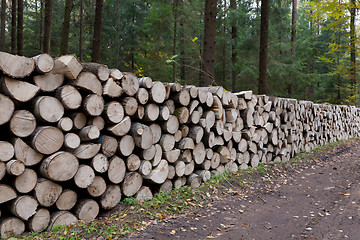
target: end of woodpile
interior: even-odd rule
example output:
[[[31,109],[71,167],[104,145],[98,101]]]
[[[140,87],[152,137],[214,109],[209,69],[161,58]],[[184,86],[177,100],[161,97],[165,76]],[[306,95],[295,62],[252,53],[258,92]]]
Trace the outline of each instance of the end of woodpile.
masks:
[[[114,208],[122,198],[133,197],[140,201],[150,200],[158,191],[166,191],[186,185],[197,187],[210,179],[211,175],[230,171],[234,172],[264,163],[287,161],[302,150],[308,150],[326,143],[359,136],[360,110],[354,107],[316,104],[306,101],[256,95],[249,91],[234,93],[225,90],[220,86],[210,87],[182,86],[178,83],[164,83],[147,77],[139,78],[133,74],[114,69],[100,63],[82,63],[72,54],[53,59],[46,53],[30,58],[0,52],[0,125],[2,132],[0,144],[0,233],[2,237],[18,235],[26,231],[39,232],[52,229],[56,225],[70,224],[79,220],[91,221],[102,211]]]

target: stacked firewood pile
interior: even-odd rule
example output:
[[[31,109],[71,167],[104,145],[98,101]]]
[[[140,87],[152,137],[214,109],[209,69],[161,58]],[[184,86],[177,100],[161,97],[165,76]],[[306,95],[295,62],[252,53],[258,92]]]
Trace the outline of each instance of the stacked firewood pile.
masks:
[[[149,200],[156,193],[187,185],[195,187],[210,179],[211,175],[256,166],[261,162],[266,163],[288,160],[302,149],[308,150],[326,143],[359,135],[359,109],[346,106],[318,105],[310,102],[256,95],[249,91],[234,93],[226,91],[221,87],[206,87],[182,86],[177,83],[162,83],[147,77],[139,78],[130,73],[124,73],[101,64],[91,63],[80,63],[73,55],[61,56],[55,60],[45,53],[32,58],[27,58],[0,52],[1,85],[0,98],[0,126],[1,130],[0,149],[0,236],[22,234],[25,230],[39,232],[61,224],[69,224],[78,220],[91,220],[97,217],[100,209],[113,209],[123,197],[133,197],[140,201]]]

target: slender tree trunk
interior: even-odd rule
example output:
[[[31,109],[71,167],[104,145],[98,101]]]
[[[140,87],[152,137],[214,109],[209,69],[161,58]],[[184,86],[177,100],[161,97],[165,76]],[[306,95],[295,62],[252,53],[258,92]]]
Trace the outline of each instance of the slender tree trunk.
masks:
[[[100,60],[101,39],[102,26],[102,22],[103,6],[104,0],[96,0],[95,20],[94,27],[93,43],[92,50],[92,61],[95,62],[99,62]]]
[[[269,0],[263,0],[261,4],[261,17],[260,38],[260,45],[259,66],[259,73],[258,90],[258,94],[267,94],[267,68],[268,46],[268,38],[269,30],[268,32],[269,24]]]
[[[350,75],[351,83],[353,90],[353,92],[354,96],[356,91],[355,87],[357,82],[356,77],[356,48],[355,44],[356,38],[356,28],[355,24],[356,12],[356,0],[351,0],[350,15]]]
[[[203,55],[203,65],[202,76],[200,86],[206,86],[210,85],[214,82],[215,78],[214,69],[215,71],[215,58],[216,36],[216,24],[217,4],[217,0],[206,0],[205,7],[205,18],[204,23],[205,21],[204,34],[204,39],[203,46],[204,44]]]
[[[186,65],[185,58],[185,52],[184,33],[184,0],[180,0],[181,2],[181,16],[179,20],[180,30],[179,48],[180,50],[180,79],[186,82],[186,72],[185,63]]]
[[[23,55],[23,0],[18,0],[18,6],[17,13],[18,11],[17,18],[18,22],[17,25],[17,55]]]
[[[174,0],[173,5],[174,22],[173,37],[173,56],[177,55],[176,54],[177,48],[176,50],[177,40],[177,30],[178,14],[178,10],[179,0]],[[172,81],[175,82],[176,82],[176,59],[173,59],[173,72]]]
[[[116,0],[116,20],[117,18],[116,27],[116,43],[115,41],[116,47],[116,67],[119,68],[120,58],[120,26],[121,22],[120,17],[120,0]]]
[[[81,0],[80,3],[80,21],[79,38],[79,57],[80,61],[82,61],[83,51],[82,45],[83,41],[83,10],[84,0]]]
[[[292,62],[293,66],[295,64],[296,52],[296,34],[297,16],[297,0],[292,0],[292,19],[291,38],[291,46]],[[293,97],[294,91],[294,82],[295,78],[296,78],[294,74],[291,74],[290,79],[288,92],[291,98],[292,95]]]
[[[232,62],[231,67],[232,87],[232,91],[235,92],[236,90],[237,74],[235,66],[236,66],[237,58],[237,25],[235,16],[232,16],[231,39],[232,39],[231,46],[232,50],[231,59]],[[235,14],[237,7],[236,0],[230,0],[230,7]]]
[[[44,13],[44,5],[43,0],[40,0],[40,14],[39,19],[40,17],[39,22],[40,22],[39,33],[39,52],[42,52],[43,40],[43,25],[44,21],[43,16],[44,16],[43,11]]]
[[[16,31],[17,29],[16,24],[17,6],[17,2],[16,0],[12,0],[11,22],[11,53],[16,54]]]
[[[5,29],[6,11],[6,0],[2,0],[1,3],[1,21],[0,32],[1,30],[0,37],[0,51],[5,51]]]
[[[51,30],[52,14],[52,10],[53,0],[46,0],[45,3],[45,15],[44,30],[43,47],[43,51],[46,53],[50,54],[50,48]]]
[[[134,46],[135,44],[134,45],[133,43],[130,49],[131,55],[131,70],[133,73],[135,65]],[[133,42],[135,38],[135,27],[134,29],[135,23],[135,14],[133,10],[132,19],[132,27],[131,32],[132,30]],[[133,6],[134,8],[136,7],[134,6]]]
[[[71,12],[72,10],[73,0],[66,0],[65,5],[64,17],[62,33],[61,51],[59,52],[64,55],[68,53],[68,46],[69,38],[70,24]]]

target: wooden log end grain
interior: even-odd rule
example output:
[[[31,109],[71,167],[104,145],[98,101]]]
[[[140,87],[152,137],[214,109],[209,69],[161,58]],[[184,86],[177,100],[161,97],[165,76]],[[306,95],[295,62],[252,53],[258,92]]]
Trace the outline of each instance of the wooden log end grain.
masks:
[[[55,59],[54,67],[51,72],[52,73],[60,73],[65,75],[67,79],[71,80],[75,80],[77,78],[83,67],[79,60],[74,56],[72,55],[64,55],[60,57]]]
[[[54,181],[67,181],[73,178],[75,175],[77,171],[79,166],[79,162],[75,155],[72,154],[68,152],[62,151],[55,153],[50,156],[46,158],[41,162],[40,169],[40,173],[45,177]]]
[[[75,211],[75,216],[80,220],[91,221],[97,217],[100,208],[98,203],[95,200],[91,199],[82,199],[76,204],[75,208],[74,213]]]
[[[17,193],[16,192],[13,188],[9,186],[4,184],[0,184],[0,204],[6,202],[7,202],[11,200],[16,198],[17,197]]]
[[[14,55],[8,53],[2,52],[0,52],[0,70],[5,74],[11,77],[16,78],[23,78],[30,75],[34,70],[35,68],[35,63],[34,59],[28,58],[22,56]]]
[[[60,225],[69,225],[78,221],[78,220],[71,212],[67,211],[56,211],[51,214],[50,221],[49,225],[47,229],[50,231],[54,227]]]
[[[100,203],[101,208],[106,209],[104,210],[109,210],[113,208],[120,202],[121,198],[121,190],[119,185],[108,185],[103,195],[101,195],[99,203]]]
[[[39,178],[35,187],[34,191],[34,195],[41,206],[48,207],[52,206],[56,202],[60,195],[62,191],[62,187],[58,184],[50,180],[43,178]]]
[[[138,192],[136,193],[135,198],[137,201],[142,202],[151,200],[153,197],[153,195],[149,187],[146,186],[142,186]]]
[[[4,94],[5,94],[9,96],[13,99],[17,101],[22,103],[27,102],[34,98],[36,95],[40,90],[40,88],[30,83],[19,80],[14,79],[7,77],[2,77],[0,78],[1,82],[1,88]]]
[[[123,183],[122,181],[121,187],[122,191],[125,196],[130,197],[136,194],[141,187],[143,182],[143,179],[141,174],[137,172],[129,172],[131,173],[127,173],[125,177]]]
[[[44,208],[39,208],[41,209],[37,209],[36,213],[28,220],[27,225],[30,231],[35,232],[41,232],[45,230],[48,226],[50,221],[50,214],[49,210]]]
[[[6,96],[0,93],[0,107],[1,111],[0,120],[0,125],[2,125],[8,122],[11,118],[15,109],[15,106],[12,100]]]
[[[18,218],[14,217],[7,217],[9,218],[2,219],[0,223],[0,229],[1,237],[8,238],[13,236],[17,236],[22,234],[25,230],[25,225],[23,221]]]
[[[30,112],[26,110],[18,110],[16,111],[15,111],[10,121],[9,127],[11,132],[16,136],[21,137],[27,137],[32,133],[33,133],[35,129],[37,124],[34,115]]]
[[[26,221],[32,216],[36,213],[36,210],[38,206],[38,202],[37,201],[34,197],[26,195],[21,195],[23,196],[19,196],[10,203],[10,212],[14,214],[16,216],[25,221]]]
[[[40,127],[36,128],[31,137],[31,144],[34,149],[43,154],[50,154],[54,153],[60,149],[63,144],[64,140],[64,136],[62,132],[57,128],[50,126],[42,126],[44,127]]]

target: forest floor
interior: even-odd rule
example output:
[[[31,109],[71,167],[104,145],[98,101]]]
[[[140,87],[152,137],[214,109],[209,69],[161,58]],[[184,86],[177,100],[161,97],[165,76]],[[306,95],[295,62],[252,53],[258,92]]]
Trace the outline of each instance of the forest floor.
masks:
[[[153,220],[146,229],[136,234],[127,235],[124,239],[154,239],[158,240],[167,239],[294,239],[360,239],[360,141],[356,140],[349,143],[329,146],[308,154],[304,154],[291,164],[282,164],[268,168],[263,168],[263,172],[248,175],[245,186],[236,185],[228,181],[224,182],[226,188],[212,188],[219,199],[180,215],[174,216],[159,221]]]
[[[360,239],[360,138],[325,145],[308,153],[302,153],[288,162],[265,165],[261,164],[256,168],[251,168],[234,173],[227,173],[213,177],[210,181],[195,189],[184,187],[168,193],[162,192],[157,195],[150,201],[140,203],[131,198],[126,198],[114,209],[109,212],[104,213],[97,219],[91,222],[81,221],[68,226],[60,226],[49,232],[23,234],[22,239],[92,239],[96,240],[119,239],[149,239],[158,240],[179,239],[183,240],[212,239],[254,239],[258,240],[265,239],[349,239],[356,240]]]

